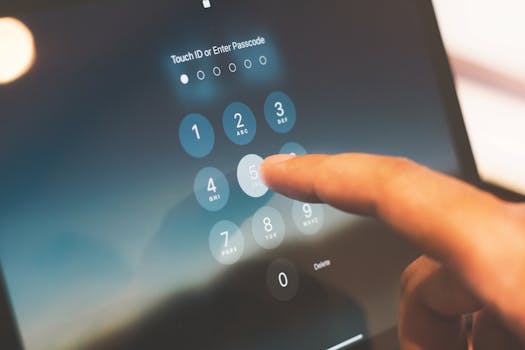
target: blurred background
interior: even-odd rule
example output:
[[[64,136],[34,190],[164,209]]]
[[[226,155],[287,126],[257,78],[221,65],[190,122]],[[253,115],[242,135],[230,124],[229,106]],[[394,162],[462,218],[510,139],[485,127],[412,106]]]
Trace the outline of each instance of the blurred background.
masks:
[[[459,97],[477,165],[483,179],[487,181],[525,194],[525,23],[522,16],[525,12],[525,0],[434,0],[434,4],[447,50],[454,70]]]
[[[444,39],[455,75],[458,92],[478,169],[483,179],[488,182],[525,194],[525,90],[525,22],[522,17],[525,12],[525,2],[521,0],[433,0]],[[24,29],[16,30],[17,23],[10,19],[0,19],[0,84],[9,82],[24,74],[31,67],[34,57],[32,37]]]

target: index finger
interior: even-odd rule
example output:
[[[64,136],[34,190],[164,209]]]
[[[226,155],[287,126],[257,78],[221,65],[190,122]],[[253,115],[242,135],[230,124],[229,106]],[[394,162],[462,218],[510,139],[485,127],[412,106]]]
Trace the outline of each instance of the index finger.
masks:
[[[479,299],[502,316],[509,328],[515,330],[525,342],[525,298],[521,298],[525,285],[525,218],[523,212],[491,195],[453,178],[436,172],[405,159],[362,154],[345,154],[336,156],[314,155],[294,157],[283,155],[271,157],[261,165],[262,175],[269,187],[276,191],[300,200],[325,202],[343,210],[376,216],[395,228],[397,232],[427,253],[453,268]]]
[[[468,258],[469,252],[479,252],[479,245],[488,243],[481,236],[492,239],[494,233],[509,225],[508,213],[503,202],[495,197],[453,178],[433,171],[406,159],[364,154],[343,154],[334,156],[320,155],[312,155],[293,157],[282,155],[270,157],[262,164],[261,171],[267,185],[275,191],[296,199],[313,202],[324,202],[345,211],[375,216],[383,220],[427,253],[443,261],[463,265]]]

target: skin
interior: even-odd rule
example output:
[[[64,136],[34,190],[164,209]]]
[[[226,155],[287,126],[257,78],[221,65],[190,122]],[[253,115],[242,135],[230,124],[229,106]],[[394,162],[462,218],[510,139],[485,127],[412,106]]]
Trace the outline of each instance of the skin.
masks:
[[[376,217],[396,229],[397,233],[426,253],[407,267],[401,278],[401,300],[398,332],[402,350],[467,349],[471,345],[475,350],[494,349],[525,349],[525,204],[508,203],[459,180],[434,171],[406,159],[363,154],[311,155],[304,156],[278,155],[267,158],[261,166],[261,175],[272,190],[305,202],[323,202],[345,211]],[[472,315],[473,325],[471,338],[467,336],[466,315]]]

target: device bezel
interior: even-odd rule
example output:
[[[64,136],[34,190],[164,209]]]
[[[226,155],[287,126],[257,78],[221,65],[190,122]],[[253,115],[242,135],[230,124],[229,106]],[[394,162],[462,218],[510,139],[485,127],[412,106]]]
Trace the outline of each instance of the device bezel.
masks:
[[[490,191],[508,200],[524,200],[522,196],[482,182],[478,173],[456,92],[453,76],[441,36],[435,12],[431,0],[412,0],[417,9],[434,69],[439,88],[445,108],[447,120],[460,166],[459,172],[462,179],[474,185]],[[20,333],[18,329],[4,279],[2,275],[2,269],[0,264],[0,343],[4,347],[11,349],[22,348]],[[54,8],[61,8],[67,6],[73,6],[79,3],[94,2],[101,0],[63,0],[47,1],[23,0],[10,3],[0,10],[1,15],[12,16],[22,16],[26,14]],[[396,326],[354,347],[352,349],[370,350],[374,349],[398,349]]]

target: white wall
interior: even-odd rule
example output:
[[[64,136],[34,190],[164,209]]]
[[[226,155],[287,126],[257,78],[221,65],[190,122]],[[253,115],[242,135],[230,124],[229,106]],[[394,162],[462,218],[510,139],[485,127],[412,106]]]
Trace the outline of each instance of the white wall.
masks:
[[[525,0],[434,0],[445,44],[453,62],[462,62],[454,65],[459,96],[479,171],[484,179],[525,194]]]

